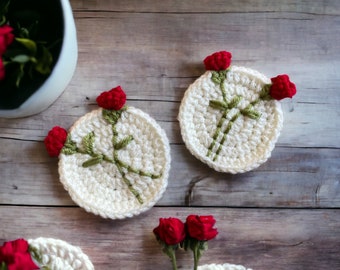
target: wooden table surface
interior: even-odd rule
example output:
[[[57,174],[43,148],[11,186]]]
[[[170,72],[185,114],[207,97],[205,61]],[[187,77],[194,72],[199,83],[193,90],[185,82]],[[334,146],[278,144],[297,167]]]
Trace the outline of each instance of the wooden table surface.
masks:
[[[201,263],[225,263],[242,264],[255,270],[284,269],[340,269],[340,1],[258,0],[227,1],[215,0],[170,1],[106,0],[71,0],[77,29],[79,52],[78,64],[73,79],[58,100],[44,112],[27,118],[17,119],[0,119],[0,242],[20,237],[33,238],[41,236],[59,238],[81,247],[91,259],[96,269],[171,269],[168,258],[164,255],[152,232],[160,217],[177,217],[184,220],[188,214],[215,215],[219,236],[209,242],[209,248],[202,257]],[[108,220],[86,212],[73,203],[59,181],[57,161],[47,155],[43,142],[48,130],[57,125],[69,128],[79,117],[97,107],[95,99],[98,94],[120,84],[128,95],[128,104],[139,108],[151,115],[165,131],[170,141],[172,162],[167,190],[156,206],[139,216],[122,220]],[[227,50],[233,53],[233,64],[253,68],[271,77],[287,72],[299,91],[292,101],[283,101],[284,126],[271,158],[256,170],[236,175],[217,173],[190,155],[181,138],[177,116],[180,103],[187,86],[204,72],[203,58],[218,50]],[[179,269],[190,269],[192,258],[179,251]]]

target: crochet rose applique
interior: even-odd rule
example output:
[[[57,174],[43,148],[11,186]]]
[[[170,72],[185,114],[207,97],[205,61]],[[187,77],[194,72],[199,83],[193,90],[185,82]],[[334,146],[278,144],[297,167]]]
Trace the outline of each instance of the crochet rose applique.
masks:
[[[96,100],[100,108],[89,113],[78,120],[68,132],[63,128],[56,126],[51,129],[44,141],[48,152],[50,156],[59,157],[59,172],[61,180],[73,199],[87,210],[103,216],[103,217],[118,218],[128,217],[146,210],[156,203],[166,188],[170,163],[169,144],[164,132],[152,118],[140,110],[126,105],[126,95],[122,88],[118,86],[99,95]]]
[[[190,85],[180,105],[179,119],[182,137],[187,147],[193,155],[216,170],[221,172],[238,173],[249,171],[259,166],[269,158],[279,135],[283,122],[283,115],[279,101],[285,98],[292,98],[296,93],[296,87],[285,73],[269,79],[257,71],[243,67],[231,66],[231,60],[232,56],[230,52],[223,51],[212,54],[203,60],[207,72]]]

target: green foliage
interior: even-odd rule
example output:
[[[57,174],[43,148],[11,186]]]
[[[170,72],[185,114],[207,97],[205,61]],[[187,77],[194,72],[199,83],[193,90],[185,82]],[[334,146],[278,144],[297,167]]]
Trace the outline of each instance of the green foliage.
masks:
[[[53,62],[53,57],[51,51],[52,47],[56,45],[58,41],[54,41],[54,44],[48,44],[47,39],[39,37],[41,25],[40,16],[35,10],[26,10],[15,12],[15,16],[8,16],[8,12],[11,4],[11,0],[0,0],[0,26],[6,24],[12,27],[15,38],[13,42],[8,47],[2,58],[5,68],[9,71],[10,75],[6,76],[7,84],[19,88],[23,81],[31,81],[38,77],[46,77],[51,73]]]
[[[0,265],[0,270],[7,270],[7,266],[6,266],[5,262],[2,262]]]

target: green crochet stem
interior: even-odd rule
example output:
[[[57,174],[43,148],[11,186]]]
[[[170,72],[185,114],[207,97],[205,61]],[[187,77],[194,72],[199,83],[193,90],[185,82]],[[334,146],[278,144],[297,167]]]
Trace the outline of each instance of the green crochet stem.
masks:
[[[29,246],[29,252],[31,255],[35,260],[35,261],[39,263],[39,267],[41,267],[38,269],[45,270],[50,270],[52,269],[47,266],[44,266],[43,264],[43,260],[42,256],[38,250],[38,249],[35,248],[31,246]],[[0,268],[0,270],[2,270],[2,268]],[[7,269],[6,267],[5,269]]]
[[[94,144],[95,134],[93,131],[84,136],[82,140],[82,147],[78,148],[75,142],[72,140],[69,134],[61,152],[64,154],[69,155],[77,153],[88,155],[92,158],[90,158],[81,165],[85,168],[98,164],[104,161],[110,163],[115,164],[118,170],[121,175],[124,182],[127,186],[130,192],[133,194],[140,204],[144,203],[140,195],[131,182],[126,176],[127,173],[132,173],[147,177],[154,179],[161,177],[161,175],[155,174],[138,169],[133,168],[133,167],[119,159],[118,155],[118,151],[125,148],[133,139],[132,135],[127,136],[121,140],[118,140],[118,133],[116,129],[116,125],[122,114],[126,109],[126,107],[122,107],[124,108],[118,111],[104,110],[103,108],[102,114],[104,119],[111,125],[113,134],[112,138],[113,152],[113,157],[111,158],[103,154],[94,152]]]
[[[216,129],[213,135],[213,140],[209,146],[207,153],[207,157],[211,156],[213,161],[217,159],[227,138],[227,136],[236,120],[242,115],[256,120],[260,118],[261,114],[255,110],[254,111],[254,106],[260,101],[258,99],[252,102],[242,110],[237,107],[243,98],[242,96],[235,96],[232,100],[228,102],[225,88],[224,83],[226,79],[228,70],[229,69],[221,71],[212,71],[211,80],[215,83],[219,85],[221,90],[223,101],[217,100],[209,100],[209,106],[215,109],[217,109],[223,112]],[[262,90],[259,96],[262,99],[267,99],[269,95],[269,88],[265,86]],[[237,108],[238,110],[230,119],[228,123],[226,124],[228,114],[233,108]],[[219,144],[219,146],[215,152],[213,150],[216,144]],[[224,129],[221,127],[225,126]],[[218,140],[219,136],[221,138]]]

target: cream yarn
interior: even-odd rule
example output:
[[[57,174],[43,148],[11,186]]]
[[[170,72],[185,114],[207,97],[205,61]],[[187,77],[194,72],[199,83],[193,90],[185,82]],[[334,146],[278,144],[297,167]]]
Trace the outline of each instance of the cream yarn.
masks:
[[[144,203],[139,202],[123,180],[122,173],[115,164],[104,161],[98,164],[85,168],[81,165],[90,157],[85,154],[76,153],[71,155],[59,154],[59,169],[60,179],[65,188],[76,203],[87,211],[101,216],[105,218],[120,219],[137,215],[149,209],[160,199],[166,188],[170,167],[170,146],[165,133],[153,118],[139,109],[129,106],[122,114],[115,127],[119,139],[132,135],[133,139],[127,146],[117,151],[118,157],[126,166],[158,176],[154,178],[127,171],[125,167],[123,173]],[[114,152],[112,138],[113,131],[112,127],[102,116],[103,109],[100,108],[89,113],[80,118],[71,128],[69,134],[74,142],[79,146],[85,136],[91,132],[95,133],[94,146],[94,151],[102,153],[111,158]]]
[[[237,106],[229,111],[221,126],[221,131],[215,141],[213,138],[223,113],[219,110],[209,105],[210,100],[222,100],[222,96],[220,86],[211,80],[212,71],[207,71],[192,84],[188,88],[181,103],[178,118],[180,124],[181,134],[186,146],[191,154],[217,171],[236,174],[246,172],[256,168],[262,164],[270,157],[283,125],[283,114],[281,108],[281,104],[275,100],[262,100],[253,107],[262,116],[254,120],[241,114],[236,120],[232,117],[245,108],[252,102],[259,98],[259,94],[264,86],[272,82],[262,74],[252,69],[241,67],[231,66],[227,73],[227,77],[224,83],[226,98],[230,101],[237,96],[243,97]],[[224,136],[223,130],[227,130],[229,122],[233,122],[230,131]],[[211,153],[209,156],[209,146],[211,149]]]
[[[31,248],[37,251],[41,256],[41,262],[43,266],[48,266],[52,270],[93,270],[94,266],[86,254],[84,254],[80,248],[76,246],[71,245],[64,241],[56,239],[50,238],[45,238],[41,237],[34,239],[29,239],[28,242]]]

